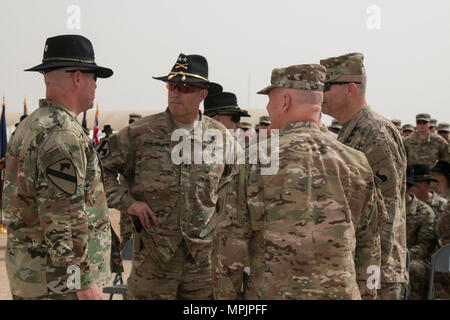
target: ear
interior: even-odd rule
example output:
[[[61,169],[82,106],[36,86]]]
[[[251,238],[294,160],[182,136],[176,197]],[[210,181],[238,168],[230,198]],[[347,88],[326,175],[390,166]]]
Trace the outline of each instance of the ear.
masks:
[[[82,82],[81,72],[77,71],[78,72],[71,73],[71,81],[73,86],[78,89],[79,88],[81,87],[81,80]]]
[[[286,92],[283,96],[283,100],[284,100],[282,108],[282,112],[287,112],[291,106],[290,107],[291,102],[291,98],[289,94],[287,93]]]

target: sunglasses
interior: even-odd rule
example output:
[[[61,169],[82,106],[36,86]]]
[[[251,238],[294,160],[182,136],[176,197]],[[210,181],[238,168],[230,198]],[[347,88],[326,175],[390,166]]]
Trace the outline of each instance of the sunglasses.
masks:
[[[205,89],[204,87],[196,86],[194,86],[194,85],[182,82],[166,82],[166,87],[169,91],[173,91],[176,89],[175,88],[181,93],[192,93],[197,91],[197,89]]]
[[[448,132],[449,131],[438,130],[438,133],[441,134],[447,134]]]
[[[94,78],[93,76],[94,81],[97,81],[97,77],[96,72],[95,70],[68,70],[65,72],[69,73],[73,73],[78,71],[82,73],[87,73],[94,74]]]
[[[423,125],[428,123],[429,122],[424,120],[423,120],[416,121],[416,125],[417,124]]]
[[[357,84],[361,84],[361,82],[351,81],[338,81],[334,82],[326,82],[324,85],[324,92],[330,90],[332,85],[343,85],[353,83]]]

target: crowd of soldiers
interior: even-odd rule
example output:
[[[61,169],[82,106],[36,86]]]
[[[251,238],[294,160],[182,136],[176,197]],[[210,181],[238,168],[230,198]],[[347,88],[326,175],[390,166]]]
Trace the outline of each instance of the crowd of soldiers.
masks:
[[[92,43],[86,38],[75,34],[47,38],[41,65],[25,70],[43,73],[47,98],[40,100],[40,107],[20,123],[10,139],[7,152],[3,208],[8,234],[5,261],[13,299],[101,299],[101,288],[111,280],[111,273],[123,271],[119,252],[129,240],[133,242],[133,262],[124,299],[371,299],[390,300],[426,298],[431,254],[450,241],[450,211],[447,205],[450,189],[450,154],[447,140],[430,131],[430,115],[417,115],[417,131],[405,138],[408,127],[402,128],[374,111],[366,102],[366,76],[362,54],[355,53],[324,59],[315,64],[304,64],[272,69],[271,84],[257,93],[268,96],[267,116],[262,116],[255,130],[241,119],[251,115],[238,105],[236,95],[209,80],[208,63],[204,56],[180,54],[170,72],[154,79],[164,82],[168,91],[168,105],[165,111],[150,116],[130,115],[129,125],[114,135],[111,126],[104,128],[105,136],[95,150],[76,116],[93,106],[97,79],[113,76],[113,70],[95,64]],[[271,139],[271,152],[277,155],[277,172],[265,175],[266,161],[238,163],[239,151],[250,157],[252,144]],[[243,144],[232,139],[235,152],[230,161],[196,161],[198,147],[225,159],[226,149],[219,141],[227,141],[235,130],[247,136]],[[436,297],[449,299],[449,277],[436,278]],[[120,209],[120,239],[116,236],[109,219],[108,208]],[[192,148],[181,152],[183,161],[174,161],[179,141],[172,139],[175,131]],[[322,124],[321,113],[335,118],[329,128]],[[216,131],[214,139],[207,141],[196,133]],[[72,270],[77,270],[78,281],[73,281]],[[448,130],[448,125],[440,124],[440,131]],[[203,101],[204,113],[199,109]]]

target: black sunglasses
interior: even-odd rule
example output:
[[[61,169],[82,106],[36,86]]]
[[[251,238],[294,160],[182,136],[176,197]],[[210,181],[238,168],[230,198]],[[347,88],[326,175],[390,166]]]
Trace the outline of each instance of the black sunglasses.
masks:
[[[357,84],[361,84],[361,82],[351,81],[337,81],[335,82],[326,82],[324,85],[324,91],[328,91],[330,90],[332,85],[343,85],[353,83]]]
[[[94,74],[94,81],[97,81],[97,77],[96,72],[95,70],[66,70],[67,73],[73,73],[78,71],[82,73],[87,73]]]
[[[422,124],[420,125],[426,124],[429,122],[424,120],[419,120],[415,122],[417,123],[415,124]]]

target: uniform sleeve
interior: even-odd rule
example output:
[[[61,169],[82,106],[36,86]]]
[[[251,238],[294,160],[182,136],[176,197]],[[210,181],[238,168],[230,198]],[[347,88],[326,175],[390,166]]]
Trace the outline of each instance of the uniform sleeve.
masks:
[[[373,277],[375,272],[380,271],[381,258],[380,237],[379,233],[380,227],[380,221],[384,220],[383,216],[387,215],[381,195],[377,191],[377,187],[374,180],[372,184],[367,186],[367,190],[370,192],[366,206],[364,206],[357,224],[355,234],[356,238],[355,259],[356,276],[358,285],[360,290],[361,298],[365,300],[375,299],[377,294],[376,286],[373,283],[371,287],[369,283],[369,277]],[[375,266],[376,271],[373,270]]]
[[[435,215],[431,208],[422,207],[424,208],[420,215],[423,219],[423,222],[419,230],[418,239],[418,244],[410,248],[411,258],[414,259],[425,259],[429,257],[432,253],[437,243],[435,242],[437,241],[434,230],[435,222]]]
[[[75,266],[79,268],[81,277],[80,281],[81,289],[87,288],[94,280],[90,269],[88,253],[88,234],[89,230],[88,213],[85,206],[86,197],[84,188],[87,166],[86,151],[79,138],[73,132],[65,131],[59,131],[48,136],[42,143],[38,152],[37,164],[38,169],[37,176],[37,208],[42,229],[46,243],[49,249],[48,253],[55,270],[48,270],[48,277],[54,276],[54,281],[61,281],[52,285],[51,278],[49,282],[56,293],[61,293],[58,288],[66,288],[69,267]]]
[[[439,149],[439,160],[450,161],[450,146],[443,138]]]
[[[103,146],[101,144],[97,147],[97,151],[101,159],[104,171],[104,179],[105,189],[107,196],[108,207],[117,209],[125,212],[136,200],[131,195],[128,188],[125,184],[120,184],[119,179],[118,180],[119,174],[124,177],[126,181],[130,181],[130,179],[134,178],[134,163],[135,163],[131,146],[131,141],[129,137],[129,127],[126,127],[117,134],[113,135],[107,140],[105,142]]]
[[[243,275],[244,265],[248,255],[249,221],[246,201],[245,186],[245,165],[235,165],[232,174],[225,180],[219,191],[218,209],[219,213],[219,219],[214,232],[212,244],[212,258],[213,288],[214,298],[221,300],[232,300],[236,299],[241,291],[243,283]]]

